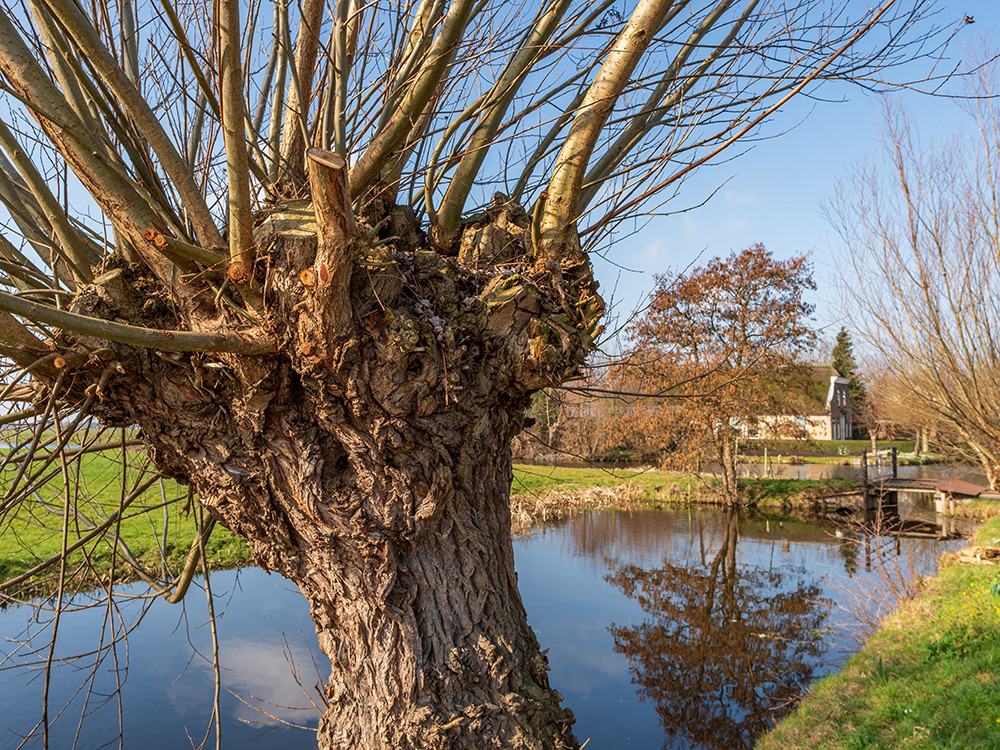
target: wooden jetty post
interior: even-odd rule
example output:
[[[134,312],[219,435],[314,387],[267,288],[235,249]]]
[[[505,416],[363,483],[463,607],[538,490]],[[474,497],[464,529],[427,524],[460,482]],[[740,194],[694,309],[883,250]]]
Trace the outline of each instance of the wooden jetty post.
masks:
[[[869,497],[868,455],[868,452],[866,448],[862,453],[861,468],[862,466],[862,489],[863,509],[866,513],[870,510]]]
[[[890,489],[885,486],[886,480],[896,480],[898,472],[897,450],[894,446],[886,450],[871,452],[871,466],[869,462],[869,450],[862,451],[862,477],[863,487],[862,491],[864,510],[866,515],[872,512],[880,512],[886,508],[894,508],[898,506],[898,496],[895,489]]]

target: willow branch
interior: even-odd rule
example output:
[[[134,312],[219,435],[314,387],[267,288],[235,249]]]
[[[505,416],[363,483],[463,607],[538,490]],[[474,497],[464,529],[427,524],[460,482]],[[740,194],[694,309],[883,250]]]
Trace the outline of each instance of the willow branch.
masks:
[[[539,263],[549,260],[561,261],[574,255],[575,220],[578,210],[582,184],[588,162],[606,121],[640,59],[660,28],[673,4],[673,0],[641,0],[607,56],[585,96],[553,168],[540,230]]]
[[[462,210],[475,180],[508,110],[521,85],[536,62],[547,53],[547,44],[569,7],[570,0],[551,0],[539,16],[518,50],[508,63],[494,86],[467,148],[462,156],[440,207],[437,226],[433,227],[437,244],[444,248],[450,247],[457,237]]]
[[[8,414],[4,416],[0,417],[0,426],[2,426],[31,418],[37,416],[43,412],[43,408],[38,406]]]
[[[879,20],[898,0],[888,0],[872,17],[865,25],[856,31],[846,43],[829,55],[816,68],[779,100],[758,115],[718,146],[659,183],[649,188],[636,198],[622,204],[579,234],[585,235],[599,230],[626,213],[633,210],[654,194],[684,177],[695,169],[711,160],[734,144],[740,141],[794,97],[803,91],[810,83],[819,78],[830,65],[842,56],[873,28]]]
[[[177,190],[199,241],[203,246],[211,248],[224,246],[221,235],[212,218],[204,198],[194,181],[191,171],[164,129],[159,119],[108,50],[90,23],[73,0],[43,0],[56,18],[62,23],[88,60],[101,75],[122,103],[135,125],[145,138]]]
[[[413,126],[418,120],[431,99],[454,53],[470,19],[475,0],[455,0],[446,14],[434,43],[424,58],[424,62],[404,98],[385,126],[372,141],[350,171],[349,183],[351,195],[362,200],[373,186],[389,155],[403,146]]]
[[[301,126],[307,119],[320,39],[319,33],[325,7],[325,0],[306,0],[301,11],[300,23],[295,45],[295,54],[292,67],[293,86],[289,88],[281,137],[281,157],[284,174],[298,181],[302,179],[307,135]],[[285,13],[285,32],[290,34]]]
[[[8,312],[0,312],[0,353],[7,357],[20,366],[28,366],[42,356],[48,354],[50,350],[22,324]]]
[[[657,86],[651,91],[643,108],[629,118],[625,128],[584,177],[579,210],[584,209],[595,197],[601,185],[625,159],[641,138],[662,122],[666,111],[682,100],[683,93],[691,89],[708,71],[711,65],[723,51],[729,49],[737,34],[747,21],[758,4],[758,0],[752,0],[729,30],[726,36],[694,71],[681,77],[681,72],[692,54],[733,4],[734,0],[723,0],[696,28],[671,62]],[[679,90],[664,101],[667,92],[675,84]]]
[[[188,63],[188,67],[194,76],[202,95],[217,117],[220,117],[221,108],[214,89],[209,82],[202,69],[203,65],[197,58],[189,41],[183,25],[180,20],[174,7],[170,0],[160,0],[160,4],[170,24],[171,30],[184,56]]]
[[[248,273],[252,273],[255,257],[252,229],[248,160],[245,132],[246,108],[243,92],[243,75],[240,56],[240,21],[238,0],[219,0],[217,21],[219,73],[221,90],[221,112],[227,168],[228,190],[230,260],[242,262]]]
[[[79,334],[131,345],[170,351],[197,351],[251,355],[263,354],[274,350],[275,344],[260,330],[247,331],[243,334],[221,334],[185,331],[156,330],[88,317],[28,301],[0,291],[0,310]]]
[[[272,184],[277,182],[281,160],[281,132],[286,94],[286,84],[291,53],[289,46],[286,41],[290,36],[287,31],[288,16],[286,0],[276,0],[276,18],[275,41],[277,48],[276,72],[277,76],[270,99],[269,125],[266,140],[268,150],[267,157],[268,178]]]
[[[9,82],[11,89],[29,108],[54,146],[63,156],[118,230],[122,232],[140,252],[145,245],[141,235],[147,227],[160,223],[160,219],[131,183],[102,156],[103,150],[33,56],[6,14],[0,12],[0,69]],[[160,254],[147,252],[142,257],[159,278],[167,280],[171,277],[171,266]]]
[[[32,10],[35,30],[39,37],[54,74],[56,81],[66,100],[81,122],[85,124],[93,134],[103,134],[104,128],[92,109],[90,98],[81,85],[77,72],[78,61],[70,59],[75,56],[75,52],[53,21],[51,15],[45,7],[40,4],[40,0],[30,0],[29,5]],[[103,147],[102,139],[96,136],[95,141]],[[107,158],[106,148],[101,155]]]
[[[89,241],[79,234],[71,224],[66,214],[46,184],[43,178],[4,122],[0,119],[0,146],[5,150],[17,169],[52,229],[60,254],[70,266],[77,280],[83,282],[89,281],[92,277],[90,266],[98,261],[99,255]]]
[[[180,574],[173,582],[174,590],[169,595],[165,591],[161,591],[164,599],[169,603],[179,603],[185,596],[193,579],[199,568],[201,562],[205,543],[209,538],[216,523],[216,519],[210,515],[209,519],[198,525],[196,534]]]

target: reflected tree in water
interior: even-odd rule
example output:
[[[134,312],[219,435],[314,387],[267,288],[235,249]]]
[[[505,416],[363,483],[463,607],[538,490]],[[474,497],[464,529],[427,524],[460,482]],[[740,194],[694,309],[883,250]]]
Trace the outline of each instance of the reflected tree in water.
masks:
[[[813,669],[826,648],[818,637],[827,619],[829,602],[820,598],[820,588],[787,571],[737,566],[739,519],[735,511],[727,513],[723,542],[714,557],[692,560],[689,565],[667,563],[650,571],[628,564],[606,579],[639,603],[648,619],[636,625],[610,627],[617,652],[627,655],[641,698],[653,702],[668,736],[665,747],[673,747],[682,737],[705,748],[749,748],[755,738],[767,730],[776,714],[791,707],[804,686],[814,678]]]
[[[860,536],[856,531],[838,530],[837,535],[837,550],[840,557],[843,562],[844,569],[849,578],[853,578],[858,572],[858,564],[860,541]]]

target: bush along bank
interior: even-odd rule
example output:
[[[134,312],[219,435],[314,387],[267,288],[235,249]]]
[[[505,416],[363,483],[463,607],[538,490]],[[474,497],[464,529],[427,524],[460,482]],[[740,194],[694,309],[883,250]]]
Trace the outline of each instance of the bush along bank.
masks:
[[[936,576],[923,582],[920,593],[883,621],[879,630],[840,672],[816,683],[795,711],[756,744],[757,750],[786,750],[794,748],[859,750],[863,748],[894,750],[898,748],[936,750],[982,748],[1000,748],[1000,608],[1000,517],[983,523],[969,547],[942,559],[942,568]]]

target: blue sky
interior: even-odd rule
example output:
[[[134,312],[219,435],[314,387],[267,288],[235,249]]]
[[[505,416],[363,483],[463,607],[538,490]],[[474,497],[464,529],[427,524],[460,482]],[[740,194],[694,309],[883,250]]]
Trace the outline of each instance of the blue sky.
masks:
[[[634,271],[622,271],[598,260],[598,276],[607,299],[616,289],[614,311],[622,316],[644,300],[653,284],[653,273],[684,269],[760,241],[780,259],[803,253],[811,257],[818,289],[811,299],[816,305],[816,323],[831,340],[841,325],[850,325],[840,303],[835,259],[840,251],[837,239],[821,207],[832,198],[838,181],[847,178],[851,165],[878,152],[885,97],[864,92],[855,86],[821,89],[824,95],[844,101],[820,102],[802,100],[773,119],[769,133],[792,128],[776,138],[759,142],[748,152],[727,163],[702,169],[684,187],[679,200],[694,205],[722,184],[726,183],[706,205],[678,215],[654,219],[638,234],[623,241],[608,257]],[[961,2],[941,2],[940,24],[972,15],[976,22],[963,27],[949,52],[953,60],[1000,38],[1000,3],[980,0]],[[905,107],[922,138],[944,138],[969,125],[970,119],[955,101],[908,92],[889,94]]]

